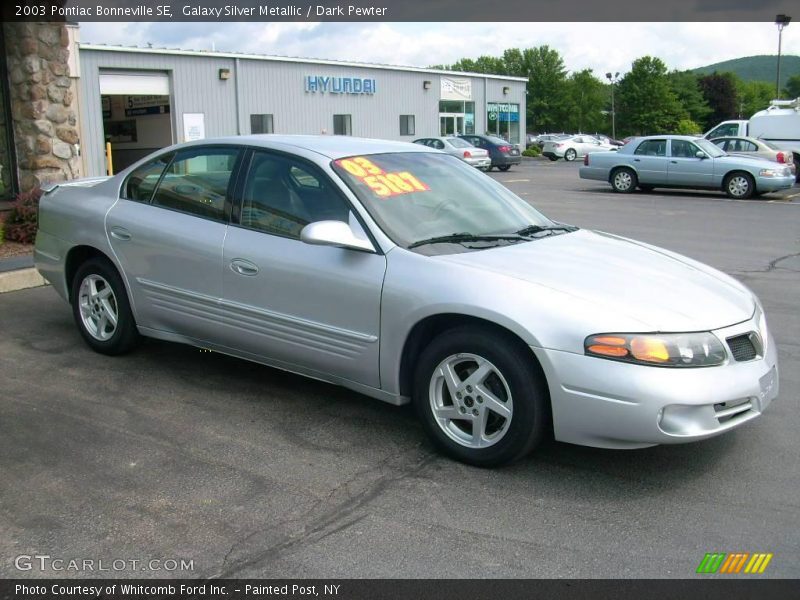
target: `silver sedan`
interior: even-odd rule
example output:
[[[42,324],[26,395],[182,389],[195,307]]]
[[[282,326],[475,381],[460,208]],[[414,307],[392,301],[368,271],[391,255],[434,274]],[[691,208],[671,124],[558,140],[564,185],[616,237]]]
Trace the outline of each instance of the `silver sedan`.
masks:
[[[413,141],[415,143],[448,153],[461,159],[468,164],[479,169],[488,171],[491,167],[491,159],[487,150],[475,146],[462,138],[442,136],[438,137],[421,138]]]
[[[35,259],[37,268],[69,304],[81,336],[94,351],[113,356],[131,351],[141,336],[194,345],[333,383],[398,406],[411,401],[433,443],[453,458],[476,465],[495,466],[525,456],[551,433],[559,440],[598,447],[628,449],[698,440],[721,434],[758,417],[778,394],[777,352],[758,299],[744,285],[717,270],[667,250],[550,220],[497,182],[450,156],[416,144],[327,136],[246,136],[186,143],[159,151],[113,177],[49,186],[41,200]]]
[[[789,189],[794,185],[794,175],[788,166],[755,158],[727,154],[717,146],[706,139],[689,136],[666,135],[635,138],[617,151],[594,153],[586,156],[579,173],[581,178],[608,182],[616,193],[630,193],[638,188],[644,191],[650,191],[657,187],[717,190],[723,191],[732,199],[746,199],[759,194]]]

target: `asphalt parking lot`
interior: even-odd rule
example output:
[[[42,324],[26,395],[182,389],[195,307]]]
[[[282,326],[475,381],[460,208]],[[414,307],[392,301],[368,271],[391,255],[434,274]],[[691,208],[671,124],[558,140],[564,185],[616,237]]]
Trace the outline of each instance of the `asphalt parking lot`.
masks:
[[[74,576],[213,577],[598,577],[691,577],[706,552],[770,552],[775,555],[763,577],[796,577],[800,563],[800,442],[800,309],[800,188],[752,201],[730,201],[719,193],[677,192],[619,195],[602,183],[579,180],[576,164],[529,161],[495,177],[555,219],[633,237],[672,249],[713,265],[742,280],[761,297],[779,347],[781,394],[762,418],[728,434],[702,443],[622,452],[551,443],[525,461],[504,469],[481,471],[435,455],[409,407],[395,408],[342,389],[264,367],[179,345],[149,341],[128,357],[110,358],[92,353],[80,339],[68,308],[49,287],[0,294],[0,577]],[[17,571],[14,557],[37,554],[80,560],[193,560],[193,570],[88,572]]]

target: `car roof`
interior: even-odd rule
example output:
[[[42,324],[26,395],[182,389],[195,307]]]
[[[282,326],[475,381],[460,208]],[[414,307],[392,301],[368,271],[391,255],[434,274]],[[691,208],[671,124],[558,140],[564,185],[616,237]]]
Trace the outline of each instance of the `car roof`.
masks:
[[[399,152],[431,152],[428,148],[415,143],[382,140],[339,135],[293,135],[271,134],[252,134],[248,135],[223,137],[198,140],[177,145],[178,148],[212,144],[237,144],[289,151],[300,149],[314,152],[332,159],[336,159],[354,155]]]
[[[703,139],[702,136],[682,135],[668,134],[663,135],[653,135],[637,137],[632,138],[638,141],[643,141],[651,139],[657,139],[682,140],[693,141]]]

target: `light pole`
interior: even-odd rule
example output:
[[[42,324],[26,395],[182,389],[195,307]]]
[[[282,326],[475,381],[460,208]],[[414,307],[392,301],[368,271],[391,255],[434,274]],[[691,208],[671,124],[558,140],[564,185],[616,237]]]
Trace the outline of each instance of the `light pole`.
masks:
[[[619,72],[614,73],[608,72],[605,77],[610,81],[611,87],[611,97],[612,133],[612,139],[616,139],[615,122],[615,109],[614,88],[615,84],[619,81]]]
[[[775,24],[777,25],[779,33],[776,81],[776,99],[780,99],[781,95],[780,90],[780,73],[781,53],[782,31],[791,21],[792,17],[784,14],[778,14],[775,19]]]

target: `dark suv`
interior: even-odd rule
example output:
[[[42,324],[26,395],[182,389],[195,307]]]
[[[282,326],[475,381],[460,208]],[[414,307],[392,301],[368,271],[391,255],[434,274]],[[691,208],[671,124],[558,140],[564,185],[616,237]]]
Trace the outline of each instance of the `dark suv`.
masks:
[[[512,165],[520,164],[522,160],[520,152],[516,146],[501,138],[489,135],[479,135],[470,134],[457,136],[472,144],[474,146],[488,150],[491,160],[491,166],[488,170],[495,166],[502,171],[508,171]]]

